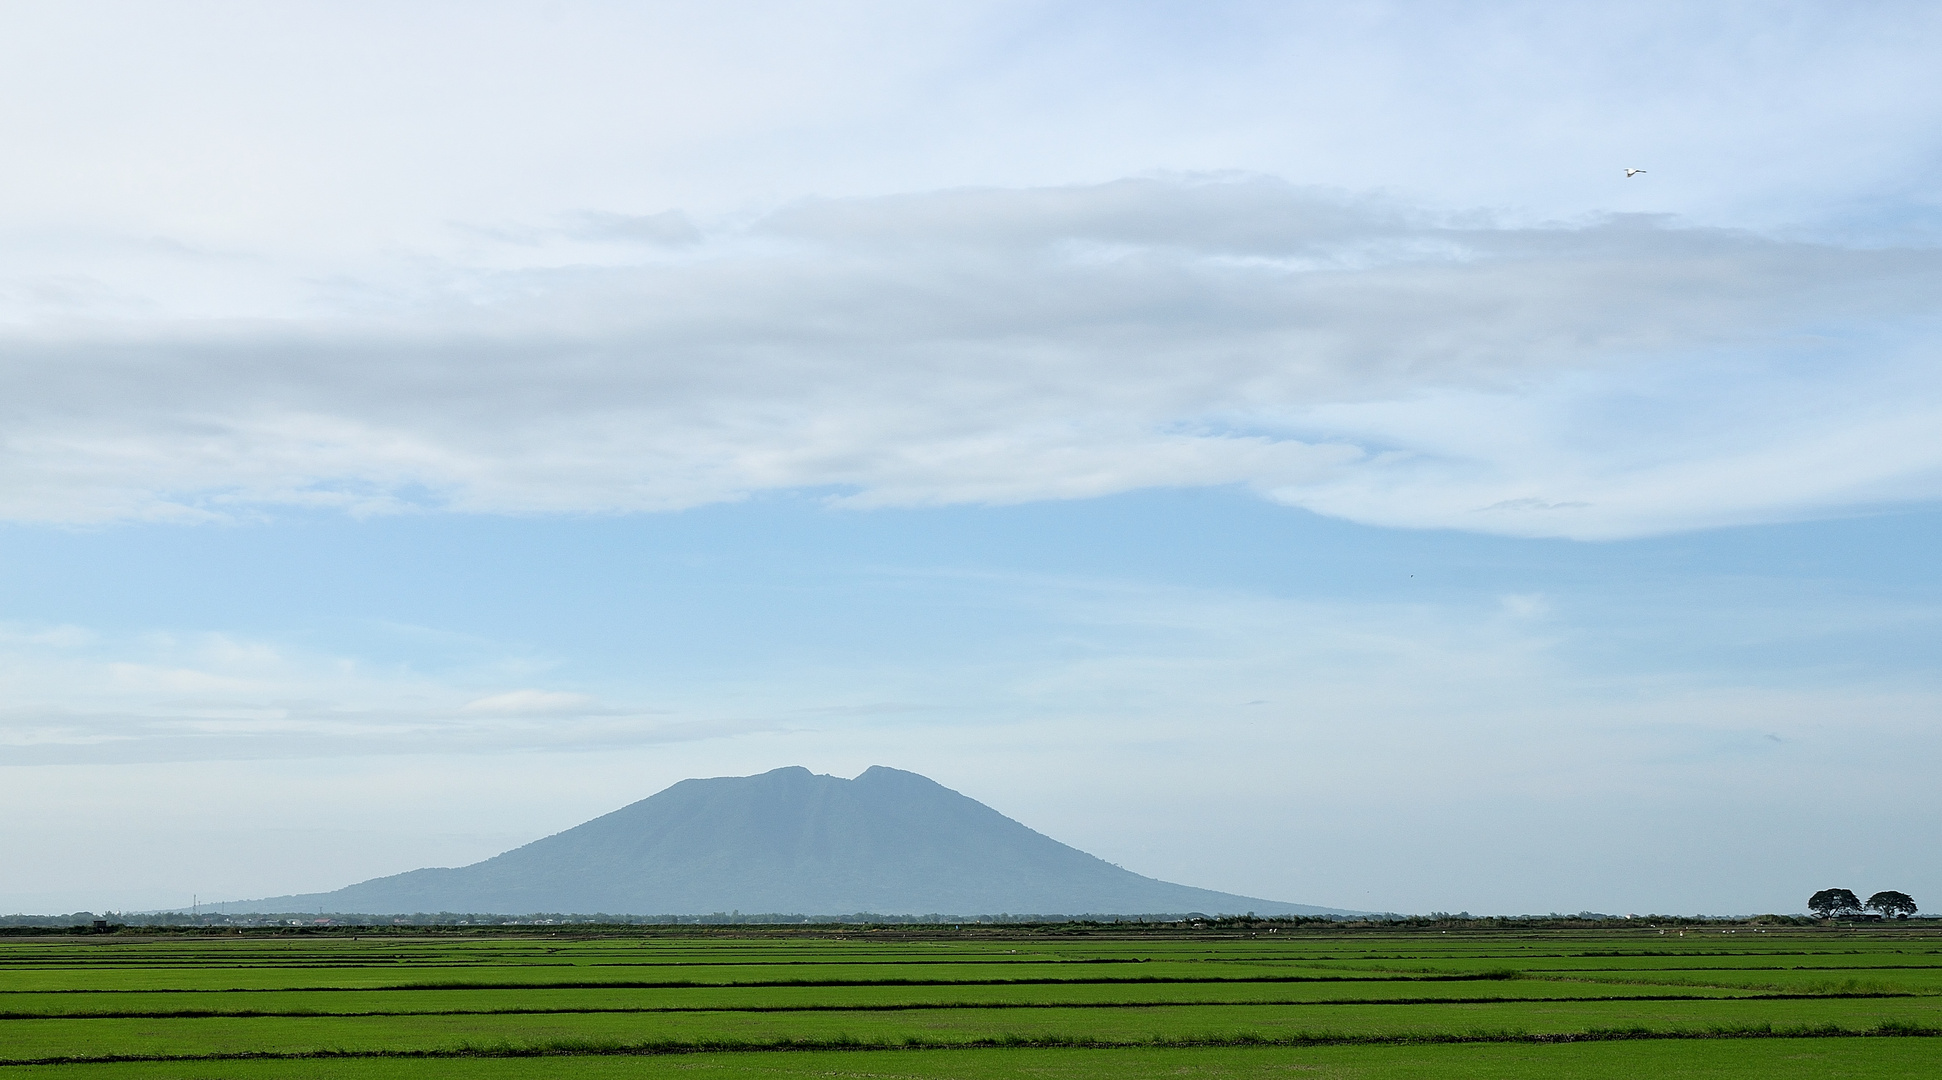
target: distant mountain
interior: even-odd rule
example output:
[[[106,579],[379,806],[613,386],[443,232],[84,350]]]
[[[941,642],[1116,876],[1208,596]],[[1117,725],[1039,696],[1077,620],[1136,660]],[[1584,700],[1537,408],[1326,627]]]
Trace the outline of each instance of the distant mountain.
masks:
[[[231,913],[323,911],[378,914],[428,912],[686,915],[725,912],[830,915],[1161,914],[1343,914],[1347,912],[1197,889],[1144,877],[1062,844],[919,774],[876,766],[851,781],[791,766],[755,776],[686,780],[638,803],[467,867],[422,869],[363,882],[328,893],[276,897],[224,906]]]

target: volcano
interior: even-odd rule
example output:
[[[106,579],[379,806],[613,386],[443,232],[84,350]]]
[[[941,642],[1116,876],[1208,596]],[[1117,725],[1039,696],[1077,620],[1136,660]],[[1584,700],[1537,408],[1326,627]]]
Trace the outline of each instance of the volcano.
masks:
[[[323,893],[285,896],[225,905],[232,912],[599,914],[645,916],[725,913],[819,915],[998,915],[1353,914],[1345,911],[1210,891],[1141,876],[1045,836],[983,804],[915,773],[877,766],[850,780],[790,767],[752,776],[686,780],[614,812],[467,867],[419,869]]]

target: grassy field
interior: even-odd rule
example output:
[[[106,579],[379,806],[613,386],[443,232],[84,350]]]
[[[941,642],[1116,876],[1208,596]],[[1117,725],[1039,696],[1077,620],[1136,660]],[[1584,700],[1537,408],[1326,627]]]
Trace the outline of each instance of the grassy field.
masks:
[[[61,936],[0,938],[0,1078],[562,1077],[808,1078],[1167,1077],[1929,1077],[1942,1075],[1942,932],[1905,928],[1561,931],[995,931],[549,931]]]

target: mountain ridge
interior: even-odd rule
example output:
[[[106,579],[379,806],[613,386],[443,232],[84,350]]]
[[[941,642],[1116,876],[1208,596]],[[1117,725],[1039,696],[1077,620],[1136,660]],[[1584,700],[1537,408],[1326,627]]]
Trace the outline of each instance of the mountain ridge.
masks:
[[[875,765],[850,781],[792,766],[750,776],[683,780],[646,799],[466,867],[420,869],[368,880],[328,892],[272,897],[223,905],[234,913],[328,911],[399,915],[430,912],[694,915],[733,911],[824,916],[854,914],[976,916],[1006,914],[1354,914],[1346,911],[1224,893],[1146,878],[1052,839],[979,802],[915,773]]]

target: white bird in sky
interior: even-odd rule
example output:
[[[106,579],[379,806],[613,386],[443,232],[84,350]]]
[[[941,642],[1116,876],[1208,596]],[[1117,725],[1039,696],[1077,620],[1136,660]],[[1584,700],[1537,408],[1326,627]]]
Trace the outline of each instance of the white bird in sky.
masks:
[[[1627,167],[1624,171],[1627,179],[1639,174],[1645,173],[1647,170]]]

